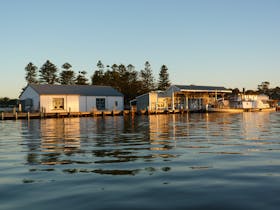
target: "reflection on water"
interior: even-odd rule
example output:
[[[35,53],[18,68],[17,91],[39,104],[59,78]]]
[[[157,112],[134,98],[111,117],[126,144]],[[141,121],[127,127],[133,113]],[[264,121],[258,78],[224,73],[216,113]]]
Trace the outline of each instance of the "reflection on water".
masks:
[[[169,161],[180,156],[185,156],[190,152],[191,158],[195,157],[201,159],[202,155],[208,154],[233,155],[246,155],[250,152],[263,151],[265,148],[259,148],[260,145],[278,145],[278,139],[272,139],[280,133],[271,122],[271,114],[267,113],[243,113],[242,115],[230,114],[205,114],[183,115],[159,115],[141,116],[134,118],[127,117],[97,118],[73,118],[38,120],[28,121],[27,130],[25,127],[26,121],[20,121],[23,125],[22,131],[23,143],[28,148],[26,160],[27,164],[35,166],[32,170],[38,166],[43,165],[76,164],[74,169],[62,169],[66,173],[91,172],[103,174],[124,175],[134,175],[144,169],[132,167],[128,169],[123,163],[142,161],[146,162],[159,161],[154,159],[160,158],[164,161]],[[213,168],[213,164],[209,165],[190,165],[189,168],[194,169],[200,169]],[[86,165],[91,165],[86,168],[80,168],[79,165]],[[280,148],[269,148],[269,150],[275,150]]]
[[[202,169],[213,168],[215,164],[212,162],[193,161],[193,159],[202,159],[202,157],[212,155],[246,155],[250,152],[264,151],[266,148],[258,148],[262,145],[273,145],[276,143],[270,139],[273,127],[271,123],[270,113],[245,113],[241,115],[232,114],[205,114],[183,115],[159,115],[141,116],[134,118],[127,117],[97,118],[73,118],[38,120],[29,121],[27,129],[23,128],[23,144],[26,144],[28,150],[26,160],[28,164],[34,167],[30,170],[35,170],[42,165],[70,165],[72,168],[63,168],[62,171],[67,173],[92,172],[102,174],[125,175],[134,175],[145,169],[137,164],[130,165],[124,163],[147,162],[159,161],[158,159],[165,161],[170,161],[174,158],[183,157],[187,161],[191,162],[189,169]],[[271,151],[279,148],[269,148]],[[48,168],[47,172],[54,169]],[[25,125],[26,121],[20,121]],[[173,166],[168,166],[171,170]],[[278,132],[274,130],[273,133]]]
[[[184,114],[137,116],[81,118],[68,118],[21,121],[0,121],[0,168],[2,172],[0,176],[0,183],[4,186],[0,191],[5,209],[16,209],[20,206],[33,209],[42,209],[43,204],[48,203],[48,207],[55,207],[49,202],[55,199],[48,194],[43,200],[34,202],[28,199],[40,191],[41,187],[54,191],[61,201],[56,208],[70,208],[74,204],[69,201],[69,197],[76,197],[78,204],[89,204],[82,209],[92,209],[92,205],[99,209],[131,209],[137,205],[141,209],[204,209],[209,207],[217,209],[246,209],[251,208],[258,209],[273,209],[280,201],[270,192],[279,193],[280,189],[270,183],[280,182],[280,113],[248,113],[238,114]],[[11,204],[5,193],[18,198],[16,203]],[[177,199],[176,203],[171,203],[161,198]],[[263,205],[255,200],[264,196]],[[29,187],[33,189],[28,194],[24,194]],[[13,189],[18,188],[18,195]],[[105,198],[111,201],[104,203]],[[262,193],[258,193],[258,189],[262,189]],[[152,200],[150,193],[154,195]]]

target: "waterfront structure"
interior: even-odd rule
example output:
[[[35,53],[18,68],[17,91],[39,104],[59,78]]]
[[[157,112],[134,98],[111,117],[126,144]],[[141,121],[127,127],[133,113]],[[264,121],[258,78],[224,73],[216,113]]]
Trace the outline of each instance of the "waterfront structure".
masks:
[[[270,101],[268,96],[263,94],[247,94],[239,93],[241,94],[234,95],[230,100],[230,105],[229,103],[230,108],[234,108],[249,109],[265,109],[270,108],[269,101]]]
[[[136,97],[136,99],[132,100],[131,103],[131,107],[137,107],[132,109],[134,110],[142,112],[149,111],[147,112],[161,111],[165,111],[171,108],[171,97],[168,96],[166,92],[162,91],[153,91],[146,93]]]
[[[277,109],[275,106],[274,101],[269,99],[269,96],[262,94],[249,94],[239,93],[237,94],[231,95],[228,99],[221,102],[221,105],[217,107],[213,106],[208,108],[209,113],[210,112],[228,112],[233,113],[240,112],[265,111],[276,111]]]
[[[20,96],[21,105],[23,111],[28,112],[60,113],[65,112],[83,112],[106,111],[123,111],[124,107],[124,95],[113,88],[109,86],[80,85],[61,85],[39,84],[28,84],[24,89]]]
[[[219,102],[225,101],[224,98],[226,94],[232,93],[232,91],[223,87],[213,86],[207,86],[185,85],[173,85],[165,91],[152,91],[137,97],[132,101],[136,103],[137,112],[145,110],[149,112],[168,111],[203,111],[207,110],[208,106],[218,106]]]

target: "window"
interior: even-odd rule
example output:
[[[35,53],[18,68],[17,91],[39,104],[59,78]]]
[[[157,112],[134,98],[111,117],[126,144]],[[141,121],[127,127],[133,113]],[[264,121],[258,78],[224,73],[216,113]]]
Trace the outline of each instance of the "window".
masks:
[[[56,110],[63,110],[64,108],[64,98],[53,98],[53,109]]]
[[[105,98],[97,98],[96,101],[96,106],[97,110],[105,110]]]
[[[115,101],[115,107],[118,107],[118,101]]]

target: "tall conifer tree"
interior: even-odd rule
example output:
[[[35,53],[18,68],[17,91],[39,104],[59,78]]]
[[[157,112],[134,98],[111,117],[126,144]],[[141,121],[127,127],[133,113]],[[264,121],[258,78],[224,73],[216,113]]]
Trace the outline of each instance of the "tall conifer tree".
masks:
[[[62,66],[63,70],[60,74],[60,79],[59,77],[60,84],[65,85],[71,85],[75,84],[75,74],[73,70],[70,69],[72,68],[71,64],[67,63],[64,63]]]
[[[58,80],[57,75],[57,71],[58,71],[56,66],[48,60],[42,65],[42,66],[39,71],[40,75],[40,82],[46,84],[55,84]]]
[[[166,90],[169,86],[170,88],[170,82],[169,78],[168,69],[166,65],[162,65],[161,69],[160,70],[159,77],[158,86],[158,90]]]
[[[25,68],[26,74],[25,78],[27,82],[27,83],[31,83],[34,84],[38,83],[37,76],[37,69],[38,69],[31,61],[30,64],[29,62]]]
[[[141,92],[143,93],[148,92],[155,89],[155,84],[153,75],[150,63],[147,60],[145,63],[144,69],[140,71],[140,75],[142,84]]]

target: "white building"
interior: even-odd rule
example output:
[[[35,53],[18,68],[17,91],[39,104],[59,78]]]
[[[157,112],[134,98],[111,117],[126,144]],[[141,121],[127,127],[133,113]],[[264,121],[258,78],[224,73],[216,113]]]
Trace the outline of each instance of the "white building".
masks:
[[[232,99],[231,106],[233,108],[252,109],[263,109],[270,108],[270,106],[268,102],[269,101],[269,97],[268,96],[263,94],[259,95],[255,94],[240,94],[238,95]]]
[[[167,110],[168,110],[168,107],[171,107],[171,98],[166,96],[166,93],[162,91],[152,91],[148,93],[146,93],[136,97],[135,102],[136,100],[136,110],[139,111],[143,110],[148,111],[157,111],[162,110],[160,111]]]
[[[109,86],[78,85],[60,85],[38,84],[29,84],[23,91],[20,96],[20,98],[22,105],[23,111],[43,112],[48,113],[71,112],[91,112],[95,110],[110,111],[123,111],[124,107],[124,95],[113,88]]]

